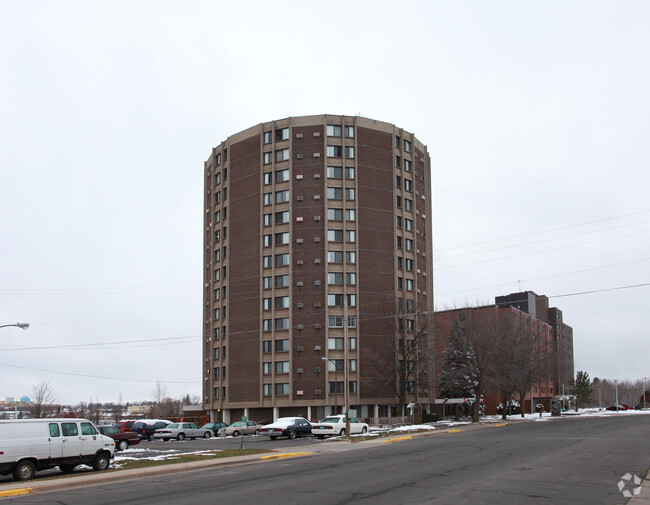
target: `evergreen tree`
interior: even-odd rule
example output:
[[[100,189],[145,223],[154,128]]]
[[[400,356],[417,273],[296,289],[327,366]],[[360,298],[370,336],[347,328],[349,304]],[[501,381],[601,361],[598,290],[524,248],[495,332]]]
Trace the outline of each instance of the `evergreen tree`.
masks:
[[[462,329],[457,322],[453,324],[447,344],[444,353],[444,359],[438,383],[438,397],[456,398],[473,397],[475,393],[477,370],[476,358],[470,342]]]
[[[593,388],[588,373],[584,371],[578,371],[575,379],[572,383],[572,394],[576,396],[577,406],[583,406],[590,405],[593,401]]]

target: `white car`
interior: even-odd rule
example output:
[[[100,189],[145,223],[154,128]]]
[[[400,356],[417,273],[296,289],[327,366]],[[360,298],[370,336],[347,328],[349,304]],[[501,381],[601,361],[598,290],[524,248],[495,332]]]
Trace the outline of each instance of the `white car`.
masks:
[[[197,438],[210,438],[213,434],[211,430],[201,428],[195,423],[180,422],[178,423],[172,423],[163,428],[158,429],[154,432],[153,437],[155,439],[162,439],[163,441],[167,441],[172,438],[174,438],[180,441],[186,438],[194,439]]]
[[[345,415],[332,415],[323,419],[318,423],[314,423],[312,426],[312,434],[321,439],[327,436],[346,436],[346,422]],[[355,418],[350,418],[350,430],[351,434],[363,434],[367,433],[369,428],[368,424],[357,421]]]

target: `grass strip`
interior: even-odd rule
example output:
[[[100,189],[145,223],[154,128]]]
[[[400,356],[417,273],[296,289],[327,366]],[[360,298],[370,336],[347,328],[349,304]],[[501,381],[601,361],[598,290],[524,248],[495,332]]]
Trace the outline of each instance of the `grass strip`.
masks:
[[[120,467],[112,470],[117,471],[127,469],[136,469],[164,465],[225,458],[259,454],[273,452],[266,449],[234,449],[217,451],[213,453],[180,455],[158,460],[145,459],[131,460],[120,462]]]

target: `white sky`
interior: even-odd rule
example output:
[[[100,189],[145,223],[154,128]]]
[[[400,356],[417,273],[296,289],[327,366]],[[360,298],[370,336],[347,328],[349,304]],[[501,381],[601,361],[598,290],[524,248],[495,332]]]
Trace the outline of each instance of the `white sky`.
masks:
[[[25,396],[41,379],[51,383],[58,402],[148,400],[157,379],[166,384],[170,396],[201,395],[201,323],[203,164],[213,146],[249,126],[283,117],[327,113],[366,116],[410,130],[428,146],[433,166],[436,307],[493,302],[495,296],[527,289],[551,296],[649,283],[650,179],[650,4],[645,1],[474,1],[184,2],[150,1],[130,2],[0,1],[0,323],[29,322],[31,329],[0,328],[0,398]],[[585,369],[592,377],[630,379],[650,376],[648,286],[551,299],[574,329],[576,370]]]

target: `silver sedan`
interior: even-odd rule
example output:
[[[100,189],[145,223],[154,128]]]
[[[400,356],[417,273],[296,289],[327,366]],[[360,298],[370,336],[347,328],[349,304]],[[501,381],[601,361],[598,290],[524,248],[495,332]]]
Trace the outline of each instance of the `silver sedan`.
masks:
[[[186,438],[210,438],[213,434],[211,430],[200,428],[197,424],[193,423],[182,422],[180,423],[172,423],[163,428],[157,429],[153,435],[154,439],[161,439],[164,441],[174,438],[180,441]]]

